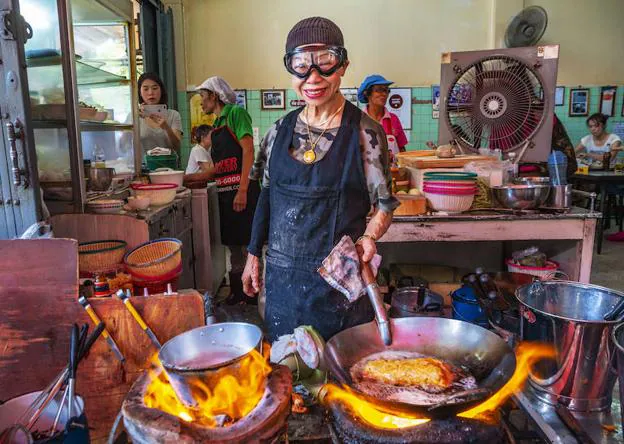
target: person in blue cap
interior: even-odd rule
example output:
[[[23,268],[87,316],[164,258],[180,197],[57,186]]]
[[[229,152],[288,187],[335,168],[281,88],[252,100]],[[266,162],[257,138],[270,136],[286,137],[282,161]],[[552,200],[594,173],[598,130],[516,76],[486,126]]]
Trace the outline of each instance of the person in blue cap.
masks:
[[[362,103],[367,104],[364,112],[380,123],[384,129],[386,135],[389,151],[393,156],[400,152],[404,152],[408,141],[400,121],[397,115],[389,112],[386,106],[390,91],[389,87],[393,82],[378,74],[373,74],[365,78],[358,89],[358,100]]]

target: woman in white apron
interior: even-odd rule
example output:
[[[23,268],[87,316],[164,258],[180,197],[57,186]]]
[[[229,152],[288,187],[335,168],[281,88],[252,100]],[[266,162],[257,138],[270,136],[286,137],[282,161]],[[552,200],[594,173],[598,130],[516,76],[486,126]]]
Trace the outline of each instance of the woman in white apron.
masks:
[[[386,79],[382,76],[377,74],[373,74],[365,78],[358,90],[358,100],[367,105],[363,111],[381,124],[386,135],[389,151],[393,157],[400,152],[404,152],[408,141],[400,121],[398,117],[394,114],[389,112],[385,105],[388,99],[390,90],[389,87],[393,82]]]

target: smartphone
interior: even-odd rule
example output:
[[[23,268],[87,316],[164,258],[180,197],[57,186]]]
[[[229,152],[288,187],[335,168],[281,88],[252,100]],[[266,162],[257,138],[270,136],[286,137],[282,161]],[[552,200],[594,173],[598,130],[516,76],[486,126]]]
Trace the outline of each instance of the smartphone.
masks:
[[[166,104],[162,104],[152,105],[144,104],[142,108],[143,109],[143,113],[145,116],[149,116],[153,114],[158,114],[162,116],[162,117],[166,117],[167,115],[167,106]]]

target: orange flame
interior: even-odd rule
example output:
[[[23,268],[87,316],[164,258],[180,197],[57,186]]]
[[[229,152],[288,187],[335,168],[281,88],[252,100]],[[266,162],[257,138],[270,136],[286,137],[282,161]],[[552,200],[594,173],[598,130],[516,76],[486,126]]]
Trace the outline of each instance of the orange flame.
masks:
[[[340,402],[364,421],[375,427],[385,429],[397,429],[411,427],[426,423],[429,419],[412,415],[408,415],[402,412],[389,412],[385,405],[383,408],[355,394],[347,387],[341,387],[331,384],[326,384],[321,391],[323,403]],[[520,343],[516,351],[516,368],[511,378],[499,391],[482,403],[471,409],[457,415],[466,418],[478,418],[482,420],[488,420],[507,399],[516,392],[522,389],[527,378],[530,367],[538,360],[555,356],[555,351],[553,345],[530,343]]]
[[[189,408],[178,399],[160,363],[156,358],[157,370],[150,370],[151,379],[144,396],[144,402],[147,407],[158,409],[187,421],[210,427],[232,423],[247,415],[258,403],[263,395],[267,378],[271,370],[268,360],[254,349],[250,354],[235,364],[207,373],[202,379],[194,378],[189,381],[192,394],[197,403],[197,407]]]
[[[499,407],[511,396],[518,391],[522,389],[527,378],[529,370],[535,362],[542,359],[555,357],[555,350],[552,345],[523,342],[518,345],[516,352],[516,368],[511,378],[499,391],[482,403],[467,411],[461,413],[457,416],[468,418],[473,418],[490,411],[495,411]]]
[[[378,406],[371,402],[360,397],[354,393],[347,387],[342,388],[328,382],[322,389],[322,403],[340,402],[358,416],[371,425],[378,428],[389,429],[397,429],[416,426],[427,422],[431,420],[427,418],[419,418],[398,412],[389,413],[386,411],[379,410]]]

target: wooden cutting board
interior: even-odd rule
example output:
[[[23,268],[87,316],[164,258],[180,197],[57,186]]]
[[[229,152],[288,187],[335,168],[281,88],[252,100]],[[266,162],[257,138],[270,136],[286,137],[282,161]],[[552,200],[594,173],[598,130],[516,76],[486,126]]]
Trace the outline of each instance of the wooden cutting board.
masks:
[[[408,166],[420,169],[435,168],[461,168],[469,162],[478,161],[493,161],[498,160],[493,157],[478,155],[458,155],[453,158],[439,158],[433,154],[428,156],[421,156],[410,158],[404,158],[400,160],[404,163],[400,166]]]

